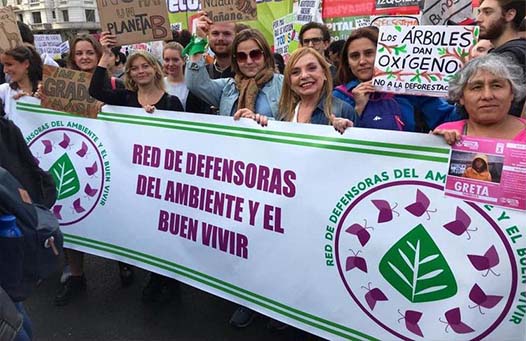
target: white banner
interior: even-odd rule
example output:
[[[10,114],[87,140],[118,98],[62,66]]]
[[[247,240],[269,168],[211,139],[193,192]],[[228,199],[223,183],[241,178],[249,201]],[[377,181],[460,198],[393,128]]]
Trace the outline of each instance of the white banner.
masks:
[[[97,120],[75,117],[19,102],[17,120],[31,149],[43,168],[50,169],[56,179],[59,198],[52,211],[59,217],[68,246],[105,257],[121,260],[174,278],[329,339],[385,340],[396,339],[460,339],[525,340],[524,316],[526,308],[526,246],[524,213],[445,197],[443,191],[450,150],[439,137],[421,134],[355,129],[340,137],[331,127],[273,122],[263,129],[250,120],[234,121],[228,117],[161,112],[150,115],[134,108],[106,107]]]

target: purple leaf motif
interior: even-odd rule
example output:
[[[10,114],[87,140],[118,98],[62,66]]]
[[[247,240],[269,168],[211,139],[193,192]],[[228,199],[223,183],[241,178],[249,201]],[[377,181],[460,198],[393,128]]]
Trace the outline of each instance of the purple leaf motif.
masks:
[[[477,255],[468,255],[468,257],[473,266],[479,271],[487,271],[481,276],[486,277],[490,272],[496,276],[501,276],[492,269],[500,263],[498,254],[494,245],[492,245],[485,253],[483,256]]]
[[[371,282],[369,282],[367,287],[364,286],[360,287],[369,291],[365,294],[365,299],[367,303],[371,310],[374,310],[375,304],[376,306],[377,301],[388,301],[388,299],[384,293],[378,288],[372,288],[371,290]]]
[[[398,203],[395,203],[394,207],[391,208],[391,207],[388,201],[384,200],[372,200],[373,205],[379,210],[378,221],[378,223],[382,223],[391,221],[393,218],[393,211],[397,216],[401,216],[400,215],[395,209],[398,205]]]
[[[353,253],[353,256],[351,256],[347,257],[346,262],[346,271],[353,270],[351,269],[357,268],[366,273],[367,273],[367,267],[366,260],[362,257],[358,257],[359,251],[356,253],[353,252],[353,250],[349,250]]]
[[[405,207],[406,210],[415,216],[420,217],[425,213],[426,215],[427,213],[427,220],[430,220],[430,216],[429,212],[433,213],[438,211],[436,209],[434,210],[429,210],[430,201],[428,197],[421,191],[417,189],[416,197],[416,201],[412,204],[409,205]]]
[[[86,154],[88,150],[88,147],[85,142],[82,142],[81,148],[76,152],[77,155],[81,157],[84,157]]]
[[[359,241],[362,246],[366,245],[370,238],[370,234],[369,233],[366,229],[370,228],[375,229],[372,227],[368,227],[367,224],[367,220],[364,220],[365,222],[364,226],[361,225],[356,223],[352,225],[346,229],[346,232],[357,236]]]
[[[95,189],[91,188],[91,187],[88,182],[88,184],[86,184],[84,191],[86,195],[90,196],[88,197],[93,197],[97,192],[99,190]]]
[[[439,317],[439,321],[446,324],[445,331],[448,332],[448,327],[451,327],[455,333],[462,334],[473,332],[474,330],[469,326],[463,322],[462,323],[460,308],[457,307],[450,310],[445,313],[446,321],[442,321]]]
[[[58,144],[64,149],[65,149],[70,146],[70,139],[68,135],[64,133],[63,136],[63,140]]]
[[[62,217],[60,212],[62,208],[62,205],[55,205],[52,210],[52,211],[54,215],[58,220],[62,220]]]
[[[459,236],[465,233],[467,233],[468,238],[466,239],[470,240],[471,236],[468,232],[473,232],[478,230],[477,228],[469,229],[469,225],[471,224],[471,218],[461,208],[457,206],[455,220],[443,225],[447,230],[456,235]]]
[[[52,142],[49,140],[42,140],[42,144],[44,145],[44,154],[48,154],[48,153],[52,152],[53,146]]]
[[[420,337],[424,337],[422,332],[418,324],[423,314],[424,313],[416,311],[410,310],[406,310],[405,314],[402,314],[400,310],[398,310],[399,314],[402,316],[398,321],[399,324],[401,320],[405,320],[405,325],[408,330],[413,333],[420,336]]]
[[[80,197],[73,202],[73,209],[74,209],[76,213],[81,213],[85,211],[85,209],[81,206]]]
[[[476,283],[472,288],[468,297],[477,305],[473,306],[467,306],[471,309],[478,308],[480,313],[484,315],[481,308],[482,307],[489,309],[493,308],[502,300],[503,296],[491,295],[487,295]]]
[[[92,166],[89,167],[85,167],[87,175],[90,176],[94,175],[98,170],[98,167],[96,161],[95,161]]]

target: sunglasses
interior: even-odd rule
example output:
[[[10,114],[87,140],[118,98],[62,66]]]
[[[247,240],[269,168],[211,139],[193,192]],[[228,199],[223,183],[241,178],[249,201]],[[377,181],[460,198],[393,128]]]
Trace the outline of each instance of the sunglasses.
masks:
[[[256,50],[251,50],[248,54],[244,52],[237,52],[236,54],[236,58],[238,62],[242,62],[243,63],[247,61],[248,57],[250,57],[252,61],[253,60],[260,60],[263,56],[263,51],[259,49],[254,49]]]

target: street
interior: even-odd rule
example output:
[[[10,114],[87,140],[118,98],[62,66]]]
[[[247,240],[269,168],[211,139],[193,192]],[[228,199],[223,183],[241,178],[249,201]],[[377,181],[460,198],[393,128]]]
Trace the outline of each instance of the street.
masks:
[[[60,273],[42,283],[25,303],[26,308],[32,320],[35,341],[84,340],[239,340],[322,340],[317,337],[292,327],[279,331],[267,330],[268,317],[259,315],[249,327],[242,329],[235,329],[228,324],[231,314],[237,309],[235,304],[181,283],[172,302],[155,304],[141,302],[142,289],[148,279],[148,273],[144,270],[135,268],[135,282],[130,286],[122,289],[118,272],[117,262],[89,255],[85,255],[85,271],[88,289],[67,305],[62,307],[53,306],[53,298],[57,290]]]

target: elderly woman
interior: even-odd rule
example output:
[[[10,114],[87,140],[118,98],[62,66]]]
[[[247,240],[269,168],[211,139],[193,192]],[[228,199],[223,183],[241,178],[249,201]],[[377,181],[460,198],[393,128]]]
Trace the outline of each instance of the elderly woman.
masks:
[[[352,105],[359,117],[357,124],[360,127],[378,129],[412,131],[419,131],[415,118],[417,112],[421,115],[428,129],[432,129],[444,122],[455,120],[460,118],[453,105],[448,104],[444,99],[433,97],[405,95],[377,92],[371,81],[374,75],[374,65],[377,48],[378,36],[378,29],[374,27],[363,27],[352,31],[342,50],[340,67],[338,73],[341,86],[336,87],[333,93],[335,97],[339,98]],[[342,132],[346,126],[335,125],[336,129]]]
[[[452,79],[449,86],[449,98],[462,106],[467,115],[467,119],[455,122],[444,123],[435,129],[433,133],[444,136],[447,143],[452,144],[459,140],[462,135],[478,137],[513,140],[524,143],[526,139],[526,120],[508,114],[512,104],[520,101],[524,98],[526,90],[522,70],[520,66],[512,64],[501,56],[494,54],[489,54],[471,61],[458,73],[456,78]]]
[[[347,103],[339,99],[332,96],[332,78],[329,65],[321,55],[311,48],[304,47],[297,50],[291,55],[284,71],[284,80],[281,99],[279,105],[280,114],[279,119],[285,121],[303,123],[324,124],[328,124],[332,123],[333,119],[339,117],[347,119],[354,123],[356,117],[354,109]]]
[[[232,116],[237,120],[241,117],[254,118],[261,115],[272,118],[277,118],[279,100],[282,86],[283,76],[274,73],[275,67],[274,59],[269,46],[264,37],[259,31],[252,29],[245,29],[237,34],[232,44],[233,54],[232,67],[236,77],[211,80],[205,67],[205,63],[202,56],[206,42],[205,38],[212,21],[202,12],[197,22],[197,38],[193,38],[191,43],[185,49],[185,53],[190,55],[190,62],[187,63],[185,79],[188,89],[209,104],[219,108],[219,115]]]

